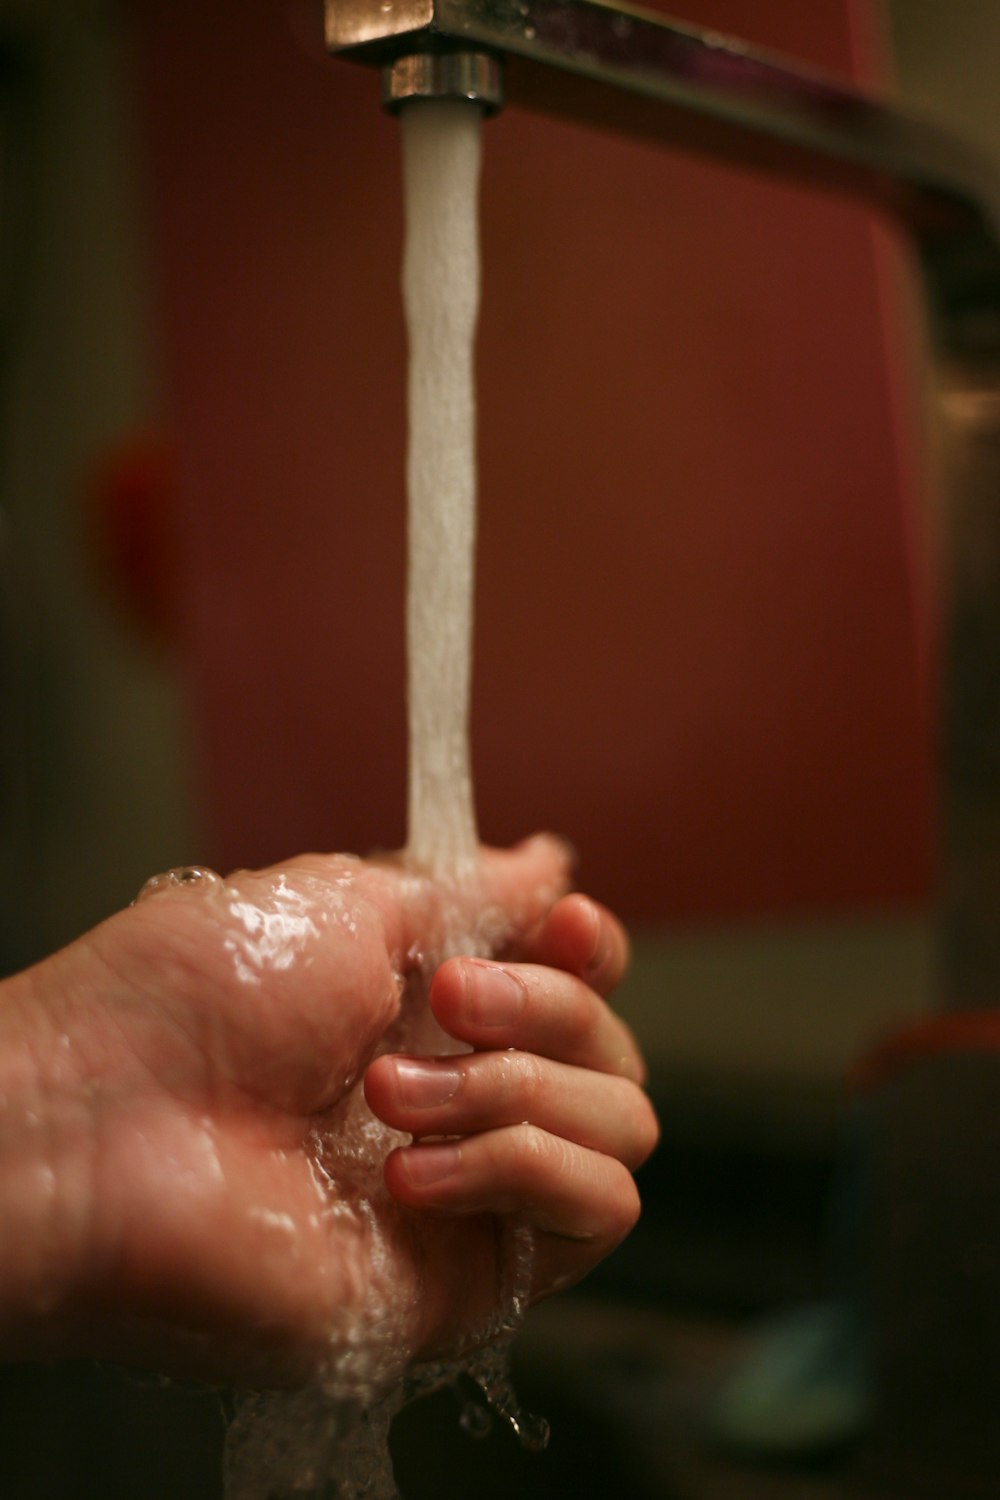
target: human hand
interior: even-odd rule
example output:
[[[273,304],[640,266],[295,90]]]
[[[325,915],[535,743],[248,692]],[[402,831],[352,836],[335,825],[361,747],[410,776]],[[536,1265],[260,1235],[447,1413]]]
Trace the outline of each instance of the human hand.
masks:
[[[388,1045],[430,954],[459,929],[475,944],[509,943],[519,956],[578,965],[586,908],[552,904],[565,880],[564,856],[553,842],[537,839],[508,854],[485,852],[474,875],[459,885],[425,879],[392,862],[306,856],[277,869],[165,888],[7,986],[0,1036],[13,1076],[0,1129],[0,1203],[15,1202],[23,1230],[0,1256],[0,1348],[10,1355],[83,1353],[233,1384],[264,1385],[298,1381],[321,1370],[376,1317],[406,1355],[445,1351],[482,1326],[496,1289],[494,1209],[536,1212],[540,1181],[501,1127],[492,1169],[475,1142],[462,1143],[465,1164],[477,1168],[446,1204],[414,1185],[404,1150],[386,1165],[391,1196],[372,1181],[388,1142],[365,1121],[366,1152],[343,1148],[363,1111],[358,1080],[378,1049]],[[537,1291],[593,1261],[634,1214],[634,1202],[600,1145],[556,1221],[544,1226]],[[431,1000],[447,1030],[474,1043],[459,995],[464,967],[453,962],[438,976]],[[608,1031],[595,996],[581,1029],[590,1037],[578,1057],[569,1036],[554,1049],[567,1069],[594,1067]],[[382,1061],[368,1082],[379,1112],[398,1125],[398,1067]],[[466,1090],[496,1127],[505,1103],[475,1060]],[[538,971],[526,984],[525,1020],[555,1020]],[[580,1087],[565,1093],[560,1121],[579,1149]],[[456,1255],[469,1272],[465,1299],[452,1298]],[[473,1213],[470,1192],[490,1185],[494,1199]],[[593,1236],[588,1242],[560,1238],[575,1228]],[[25,1292],[11,1308],[10,1289]]]
[[[575,1283],[616,1246],[635,1224],[640,1205],[632,1174],[657,1144],[658,1126],[644,1091],[645,1067],[631,1032],[603,1001],[624,975],[629,951],[624,931],[611,912],[575,893],[557,902],[534,931],[510,945],[504,959],[454,958],[437,970],[430,989],[430,1007],[445,1033],[474,1050],[440,1058],[385,1054],[369,1066],[364,1080],[368,1104],[383,1121],[413,1136],[414,1144],[396,1148],[385,1163],[385,1180],[395,1200],[429,1217],[423,1232],[435,1238],[439,1277],[424,1276],[422,1303],[431,1350],[446,1351],[489,1317],[482,1295],[497,1297],[495,1217],[515,1217],[536,1232],[528,1300]]]

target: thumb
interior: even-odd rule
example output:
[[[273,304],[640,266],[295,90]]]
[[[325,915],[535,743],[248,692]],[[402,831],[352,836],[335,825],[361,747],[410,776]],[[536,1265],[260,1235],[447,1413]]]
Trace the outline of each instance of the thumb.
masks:
[[[519,937],[536,926],[569,887],[575,856],[569,844],[552,834],[538,834],[509,849],[483,848],[476,882],[471,883],[483,913],[494,912],[499,922],[502,918],[506,940]]]
[[[397,869],[389,903],[382,908],[389,948],[398,954],[433,954],[437,960],[460,953],[495,952],[534,928],[568,887],[573,856],[569,845],[552,835],[536,835],[509,849],[481,848],[473,868],[456,876],[434,878]]]

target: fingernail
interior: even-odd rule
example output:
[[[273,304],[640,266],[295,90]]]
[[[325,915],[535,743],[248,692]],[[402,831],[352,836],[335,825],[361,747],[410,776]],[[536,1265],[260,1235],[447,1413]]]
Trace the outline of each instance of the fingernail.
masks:
[[[460,1148],[452,1145],[435,1145],[406,1148],[401,1155],[406,1174],[414,1186],[422,1187],[431,1185],[455,1174],[460,1166]]]
[[[416,1108],[425,1108],[443,1105],[451,1100],[457,1092],[463,1076],[457,1066],[430,1062],[419,1059],[398,1057],[394,1062],[398,1092],[401,1100],[405,1105]]]
[[[472,961],[464,966],[470,1017],[481,1026],[502,1027],[511,1025],[520,1014],[524,1001],[523,983],[506,969],[498,965]]]
[[[591,954],[587,962],[585,973],[589,976],[597,974],[607,959],[609,951],[609,938],[600,912],[594,903],[587,899],[586,904],[593,933]]]

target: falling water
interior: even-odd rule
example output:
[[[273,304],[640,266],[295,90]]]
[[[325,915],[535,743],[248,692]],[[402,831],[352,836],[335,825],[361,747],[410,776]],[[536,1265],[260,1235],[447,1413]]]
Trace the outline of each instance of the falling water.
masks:
[[[455,879],[471,867],[477,844],[469,738],[476,516],[476,473],[474,347],[480,295],[478,192],[481,164],[481,115],[478,107],[460,102],[422,102],[402,112],[406,236],[403,269],[403,290],[409,340],[408,561],[407,635],[409,739],[409,832],[407,856],[414,865]],[[533,1263],[533,1235],[526,1225],[507,1225],[502,1242],[501,1293],[492,1327],[482,1331],[486,1351],[465,1362],[493,1408],[528,1445],[545,1446],[547,1427],[519,1409],[507,1377],[506,1349],[523,1316]],[[449,951],[470,951],[467,934],[449,933],[445,940]],[[483,1413],[475,1407],[466,1410],[465,1424],[472,1432],[483,1425]]]
[[[409,742],[409,826],[406,859],[416,873],[460,881],[474,868],[477,844],[468,733],[471,663],[475,511],[475,413],[473,355],[479,296],[478,186],[481,154],[480,109],[466,103],[420,102],[402,113],[406,237],[402,286],[409,334],[409,561],[407,619]],[[546,1445],[547,1424],[520,1410],[507,1376],[507,1351],[522,1316],[532,1275],[533,1237],[527,1226],[514,1224],[501,1237],[500,1297],[490,1324],[469,1341],[474,1350],[456,1364],[406,1371],[405,1323],[381,1304],[368,1309],[321,1383],[304,1391],[248,1398],[231,1426],[227,1452],[226,1500],[272,1500],[279,1496],[336,1496],[338,1500],[396,1500],[387,1443],[390,1420],[405,1399],[465,1373],[478,1383],[486,1404],[467,1406],[462,1423],[472,1435],[482,1435],[495,1412],[530,1448]],[[380,1220],[394,1212],[381,1179],[382,1161],[400,1137],[372,1117],[359,1088],[354,1090],[336,1127],[313,1143],[315,1161],[338,1208],[364,1220],[376,1261],[382,1252]],[[435,1053],[456,1048],[431,1018],[425,997],[435,966],[451,953],[487,952],[497,933],[479,932],[445,931],[441,952],[426,954],[408,986],[405,1025],[393,1033],[392,1048]]]
[[[421,102],[402,112],[406,238],[403,267],[403,291],[409,337],[408,570],[409,857],[417,865],[451,875],[473,860],[476,844],[468,729],[471,668],[475,522],[476,517],[474,343],[479,301],[478,188],[481,158],[481,115],[477,107],[455,102]]]

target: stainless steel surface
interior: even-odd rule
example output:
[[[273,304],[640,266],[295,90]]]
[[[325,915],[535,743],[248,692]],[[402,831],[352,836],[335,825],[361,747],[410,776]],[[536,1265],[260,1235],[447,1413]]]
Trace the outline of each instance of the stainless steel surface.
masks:
[[[1000,411],[1000,174],[992,163],[933,125],[830,77],[733,40],[624,5],[612,6],[593,0],[326,0],[326,33],[329,50],[368,64],[400,68],[399,59],[471,50],[502,58],[506,102],[779,175],[866,201],[901,223],[911,236],[924,274],[930,331],[943,373],[937,384],[947,431],[956,410]],[[988,545],[974,570],[955,564],[969,552],[959,535],[941,550],[954,575],[941,584],[946,609],[941,858],[942,999],[950,1005],[1000,1005],[1000,858],[1000,679],[993,669],[996,641],[980,629],[969,633],[969,619],[1000,624],[1000,557],[995,429],[991,416],[989,436],[962,445],[962,469],[946,498],[961,529],[964,495],[986,491]]]
[[[383,67],[382,101],[387,110],[396,111],[404,104],[420,99],[443,99],[466,100],[482,105],[486,113],[494,113],[503,104],[501,65],[496,57],[479,52],[422,52],[403,55]]]

